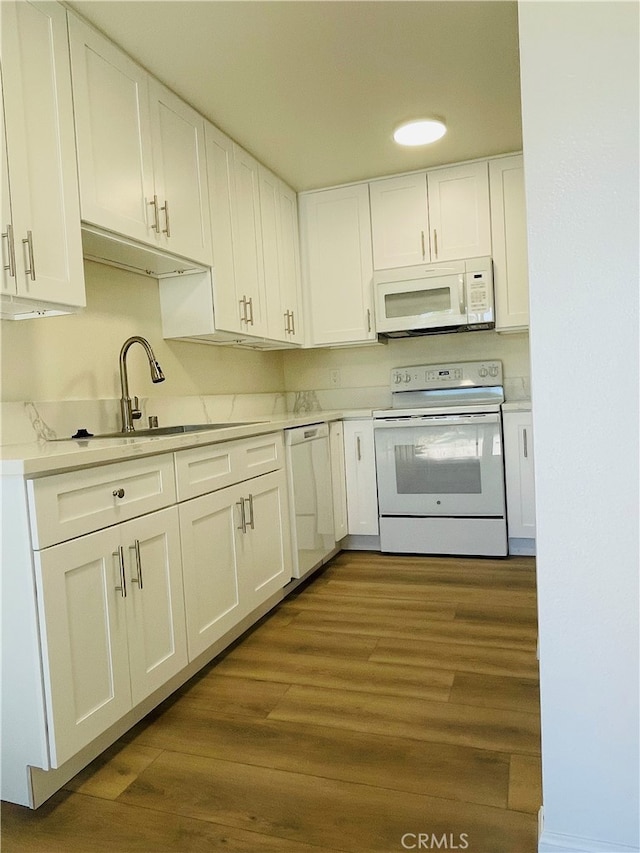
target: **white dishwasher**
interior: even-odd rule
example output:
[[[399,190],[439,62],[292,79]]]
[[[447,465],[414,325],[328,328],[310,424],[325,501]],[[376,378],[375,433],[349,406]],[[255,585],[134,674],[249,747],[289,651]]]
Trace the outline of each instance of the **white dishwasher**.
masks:
[[[333,510],[329,429],[326,423],[288,429],[285,433],[285,441],[289,487],[291,522],[293,542],[293,577],[301,578],[327,560],[336,550]]]

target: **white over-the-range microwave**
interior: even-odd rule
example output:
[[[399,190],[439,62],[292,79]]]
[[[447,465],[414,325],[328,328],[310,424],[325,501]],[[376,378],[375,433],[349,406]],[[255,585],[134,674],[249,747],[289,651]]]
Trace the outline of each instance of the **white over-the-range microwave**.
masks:
[[[492,262],[490,256],[457,261],[383,270],[374,273],[374,284],[377,332],[381,335],[390,338],[495,328]]]

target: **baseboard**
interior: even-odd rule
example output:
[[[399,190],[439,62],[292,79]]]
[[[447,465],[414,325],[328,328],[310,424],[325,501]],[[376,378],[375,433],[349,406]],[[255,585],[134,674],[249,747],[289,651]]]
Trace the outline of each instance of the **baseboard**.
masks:
[[[538,842],[538,853],[640,853],[639,847],[573,836],[550,832],[543,830]]]
[[[532,556],[536,556],[536,540],[531,538],[513,538],[511,536],[508,540],[508,551],[509,555]]]

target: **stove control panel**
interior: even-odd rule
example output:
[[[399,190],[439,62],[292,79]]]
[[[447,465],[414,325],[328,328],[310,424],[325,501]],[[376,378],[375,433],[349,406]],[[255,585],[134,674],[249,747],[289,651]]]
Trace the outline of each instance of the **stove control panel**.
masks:
[[[433,390],[440,388],[444,389],[468,387],[489,387],[502,385],[502,362],[493,360],[489,361],[413,366],[401,368],[394,368],[391,372],[391,391]]]

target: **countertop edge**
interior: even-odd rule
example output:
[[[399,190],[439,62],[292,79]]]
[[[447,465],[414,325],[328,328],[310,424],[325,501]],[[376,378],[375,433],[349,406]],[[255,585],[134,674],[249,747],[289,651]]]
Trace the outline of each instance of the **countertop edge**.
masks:
[[[102,465],[141,457],[174,452],[189,448],[235,440],[308,425],[352,418],[371,418],[372,409],[358,410],[322,411],[264,417],[256,416],[256,422],[250,424],[234,425],[210,431],[202,431],[159,436],[127,437],[111,439],[36,441],[15,445],[0,446],[0,477],[21,477],[29,479],[87,467]]]

